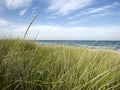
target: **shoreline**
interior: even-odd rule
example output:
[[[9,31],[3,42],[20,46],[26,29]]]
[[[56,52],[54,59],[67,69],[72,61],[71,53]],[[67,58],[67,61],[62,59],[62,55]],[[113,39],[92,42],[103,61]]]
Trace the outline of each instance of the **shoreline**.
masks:
[[[109,48],[104,48],[108,46],[93,46],[81,45],[77,46],[75,45],[71,45],[67,44],[69,45],[63,44],[64,45],[60,44],[44,43],[39,43],[39,42],[37,43],[42,45],[46,45],[50,46],[48,45],[53,46],[64,46],[71,47],[84,48],[92,50],[101,50],[112,51],[120,53],[120,49],[116,49],[108,47]],[[100,47],[101,47],[101,48],[100,49]]]

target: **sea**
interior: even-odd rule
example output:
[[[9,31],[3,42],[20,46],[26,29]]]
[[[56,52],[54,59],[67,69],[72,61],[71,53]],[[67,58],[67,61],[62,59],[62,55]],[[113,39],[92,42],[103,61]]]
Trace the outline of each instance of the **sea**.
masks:
[[[82,47],[96,49],[110,49],[118,51],[120,51],[120,41],[114,41],[110,40],[112,41],[108,40],[110,41],[105,40],[107,41],[101,40],[37,40],[38,43],[47,45],[51,44],[49,45],[53,44],[51,45],[64,45],[78,47]]]

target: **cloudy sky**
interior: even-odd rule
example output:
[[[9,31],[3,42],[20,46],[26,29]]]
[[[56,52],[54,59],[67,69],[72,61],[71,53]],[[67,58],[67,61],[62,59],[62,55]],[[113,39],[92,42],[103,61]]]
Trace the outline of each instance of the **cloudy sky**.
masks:
[[[120,0],[0,0],[0,38],[23,38],[25,32],[27,27],[34,16],[40,11],[40,15],[37,19],[33,24],[28,33],[26,38],[29,39],[34,39],[38,34],[37,39],[44,40],[120,40]]]

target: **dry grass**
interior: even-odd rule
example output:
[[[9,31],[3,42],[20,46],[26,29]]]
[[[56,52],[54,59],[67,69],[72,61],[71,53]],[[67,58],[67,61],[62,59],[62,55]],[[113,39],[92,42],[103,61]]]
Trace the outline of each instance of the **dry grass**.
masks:
[[[61,46],[39,45],[32,42],[19,40],[1,40],[0,43],[0,89],[3,90],[120,90],[120,55],[115,52],[111,51],[99,50],[95,50],[85,49],[74,47]]]

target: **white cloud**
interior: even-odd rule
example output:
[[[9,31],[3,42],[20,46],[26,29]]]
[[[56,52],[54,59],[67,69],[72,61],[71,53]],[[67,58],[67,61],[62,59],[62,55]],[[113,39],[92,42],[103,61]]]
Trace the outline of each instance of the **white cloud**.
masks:
[[[111,12],[103,12],[105,13],[100,13],[91,15],[88,17],[92,18],[97,17],[106,16],[112,14]]]
[[[48,19],[56,19],[60,18],[54,15],[50,16],[45,17]]]
[[[103,6],[98,8],[90,8],[86,10],[80,12],[80,13],[73,16],[71,16],[67,19],[72,19],[85,15],[91,14],[91,16],[89,17],[95,16],[99,15],[97,16],[103,16],[107,15],[112,14],[112,11],[109,10],[111,10],[115,7],[120,5],[120,3],[114,2],[116,3],[114,3],[110,5]]]
[[[50,0],[50,6],[48,8],[49,13],[50,12],[54,12],[55,15],[66,15],[72,12],[87,6],[92,3],[93,0],[58,0],[60,1],[54,0]]]
[[[109,9],[114,8],[116,6],[120,5],[120,4],[115,2],[116,3],[110,4],[112,5],[107,5],[99,8],[95,8],[89,9],[88,13],[94,13],[106,11]]]
[[[30,30],[29,30],[27,35],[27,39],[34,39],[34,38],[39,32],[38,39],[42,40],[45,39],[53,40],[57,39],[70,40],[120,40],[120,34],[119,36],[120,30],[120,26],[116,26],[104,27],[68,27],[48,25],[35,25],[33,26],[32,26]],[[18,38],[23,38],[23,36],[25,32],[27,26],[14,26],[12,30],[8,30],[4,31],[3,29],[1,36],[3,33],[3,32],[7,34],[6,37],[7,35],[11,37],[12,36],[13,38],[20,37]]]
[[[34,14],[38,13],[41,9],[38,7],[33,7],[32,10],[32,14]]]
[[[28,11],[28,9],[25,9],[21,10],[21,11],[19,15],[22,16]]]
[[[12,24],[13,23],[3,19],[0,19],[0,27],[2,27],[7,26]]]
[[[0,38],[6,38],[4,37],[11,34],[12,35],[11,31],[9,31],[13,29],[10,27],[14,24],[13,23],[9,21],[5,20],[1,18],[0,19]],[[7,31],[7,35],[6,33]],[[8,36],[8,38],[9,38],[9,37]]]
[[[5,0],[5,4],[8,9],[17,9],[17,8],[29,6],[32,2],[32,0]]]
[[[80,19],[82,20],[73,20],[67,23],[70,25],[74,25],[80,23],[86,22],[88,20],[84,19]]]

